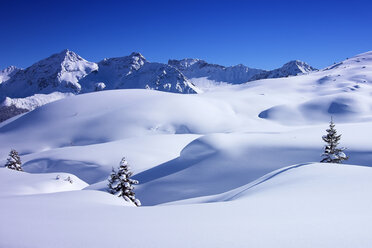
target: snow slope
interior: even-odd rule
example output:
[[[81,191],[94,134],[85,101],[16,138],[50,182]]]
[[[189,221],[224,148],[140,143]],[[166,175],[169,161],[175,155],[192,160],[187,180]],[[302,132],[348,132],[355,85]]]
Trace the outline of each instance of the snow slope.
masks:
[[[30,195],[37,194],[42,194],[58,192],[80,190],[86,187],[88,184],[78,178],[74,175],[66,173],[59,173],[37,174],[31,174],[23,172],[20,172],[4,168],[0,168],[1,185],[1,189],[0,193],[1,197],[8,196]],[[72,184],[66,179],[70,177],[72,181]]]
[[[26,171],[37,177],[42,173],[70,173],[90,184],[83,190],[45,194],[0,196],[3,208],[17,211],[0,212],[1,223],[0,247],[81,247],[121,246],[123,232],[132,237],[126,244],[136,247],[227,247],[368,247],[372,245],[370,204],[372,168],[372,144],[368,135],[372,120],[372,70],[372,51],[354,57],[320,71],[294,77],[259,80],[245,84],[221,86],[202,94],[177,94],[139,89],[104,91],[74,96],[50,103],[0,125],[0,163],[4,163],[10,148],[18,149]],[[106,178],[112,166],[117,166],[122,156],[127,158],[140,184],[135,187],[136,194],[145,207],[138,208],[126,207],[118,199],[104,192],[107,186]],[[323,144],[321,137],[325,132],[332,114],[338,131],[342,136],[341,145],[346,147],[350,165],[336,165],[312,163],[320,160]],[[20,225],[26,228],[21,239],[16,230]]]
[[[371,165],[369,152],[372,148],[365,135],[370,127],[372,102],[369,96],[372,91],[370,83],[364,83],[356,90],[349,90],[356,82],[352,81],[360,72],[354,66],[368,66],[368,60],[363,60],[365,65],[350,62],[349,67],[331,69],[297,77],[263,80],[240,85],[226,87],[198,95],[181,95],[155,91],[137,90],[123,90],[96,92],[63,99],[37,109],[5,125],[0,128],[0,137],[4,144],[12,144],[25,158],[25,170],[32,172],[54,172],[59,169],[74,174],[91,184],[99,183],[93,187],[98,190],[103,185],[99,182],[106,178],[112,166],[117,164],[121,157],[142,151],[147,141],[151,147],[155,147],[163,135],[174,137],[161,148],[166,152],[174,144],[180,144],[172,154],[152,161],[141,162],[136,154],[133,159],[128,158],[133,165],[137,177],[142,183],[136,189],[144,205],[152,205],[225,192],[241,186],[269,172],[288,165],[310,161],[319,161],[322,147],[321,137],[332,114],[338,127],[344,135],[341,145],[349,147],[350,163]],[[323,76],[337,74],[336,81],[319,84]],[[4,160],[9,150],[9,145],[2,145],[0,150]],[[115,158],[97,150],[107,151],[111,150],[115,151]],[[364,80],[372,81],[372,74],[365,74]],[[48,123],[48,128],[39,128],[42,123]],[[127,141],[129,146],[124,150],[120,148]],[[145,152],[156,156],[149,147]],[[368,59],[370,54],[359,55]],[[214,165],[220,169],[214,170]]]
[[[370,213],[372,181],[372,168],[347,165],[310,164],[285,170],[253,187],[240,192],[232,201],[207,204],[179,205],[145,208],[126,207],[114,197],[106,193],[89,190],[25,196],[1,196],[2,208],[13,211],[0,211],[1,247],[57,247],[119,247],[123,245],[123,232],[131,239],[125,239],[125,245],[133,247],[248,247],[286,247],[290,248],[305,247],[338,247],[342,248],[353,247],[369,247],[372,242],[369,230],[371,229],[372,217]],[[19,226],[24,227],[23,231],[19,233]]]

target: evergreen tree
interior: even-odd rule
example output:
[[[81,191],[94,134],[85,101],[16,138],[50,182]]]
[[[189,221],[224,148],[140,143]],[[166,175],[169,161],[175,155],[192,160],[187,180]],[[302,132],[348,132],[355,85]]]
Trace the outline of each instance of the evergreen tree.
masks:
[[[5,166],[6,167],[10,169],[16,170],[19,171],[23,171],[22,166],[21,168],[22,163],[19,155],[17,151],[13,149],[12,149],[9,154],[9,158],[8,158],[6,163]]]
[[[123,197],[126,201],[133,202],[136,206],[140,206],[141,202],[137,199],[135,198],[135,194],[133,190],[134,189],[133,185],[138,183],[138,181],[130,178],[133,174],[130,170],[130,168],[127,161],[123,157],[122,159],[119,166],[118,171],[117,171],[113,168],[111,173],[108,179],[109,185],[108,183],[109,191],[110,193],[119,197]]]
[[[335,128],[335,125],[332,118],[331,119],[331,123],[330,121],[329,129],[326,130],[327,134],[322,137],[323,141],[327,143],[324,148],[324,153],[321,155],[324,157],[321,161],[321,162],[332,163],[343,163],[341,162],[348,159],[348,158],[343,151],[347,148],[338,148],[339,142],[341,138],[341,135],[337,135],[337,132]]]

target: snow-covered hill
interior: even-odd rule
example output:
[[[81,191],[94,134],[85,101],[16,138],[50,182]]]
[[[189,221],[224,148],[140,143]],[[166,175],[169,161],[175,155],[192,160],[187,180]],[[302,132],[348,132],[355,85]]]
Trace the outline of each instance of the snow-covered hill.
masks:
[[[372,171],[372,146],[369,135],[372,119],[372,51],[354,57],[319,71],[292,77],[259,80],[244,84],[217,87],[202,94],[178,94],[140,89],[130,89],[94,92],[66,98],[47,104],[19,117],[0,124],[0,164],[4,164],[9,150],[13,148],[19,151],[25,172],[31,178],[11,176],[9,180],[20,181],[15,193],[8,187],[2,187],[11,194],[0,196],[2,208],[16,210],[0,212],[0,244],[5,247],[27,247],[31,244],[41,247],[81,247],[121,246],[123,231],[132,237],[128,244],[135,247],[193,246],[214,247],[290,247],[368,247],[372,245],[372,239],[369,233],[372,221],[370,214]],[[107,193],[107,176],[125,155],[139,183],[135,188],[136,195],[146,207],[134,208]],[[332,115],[341,137],[340,145],[347,147],[348,163],[354,165],[336,165],[312,163],[320,160],[324,144],[321,138]],[[38,192],[37,181],[55,184],[46,177],[38,177],[43,173],[69,173],[89,184],[85,189],[63,192]],[[22,193],[29,181],[32,189],[27,196]],[[0,181],[10,185],[17,184],[1,179],[10,175],[0,173]],[[16,232],[19,226],[30,227],[23,232]],[[99,235],[107,231],[107,226],[111,227],[110,235]],[[123,221],[133,223],[128,227]],[[50,236],[43,235],[49,229]],[[146,67],[145,62],[138,71]]]
[[[42,194],[23,195],[19,189],[26,189],[30,183],[38,181],[57,185],[61,184],[66,189],[74,186],[64,181],[56,182],[53,175],[36,175],[24,176],[19,171],[6,180],[7,184],[3,184],[11,193],[6,196],[0,195],[0,200],[4,211],[0,211],[0,247],[33,247],[44,248],[52,246],[57,248],[88,247],[94,248],[103,247],[121,247],[123,243],[123,232],[131,239],[125,239],[125,245],[132,247],[214,247],[218,248],[229,247],[237,248],[246,247],[277,247],[296,248],[301,247],[310,248],[315,247],[330,248],[369,247],[372,243],[370,232],[372,220],[370,211],[372,188],[372,168],[352,165],[306,164],[282,169],[263,177],[256,185],[244,186],[235,192],[229,192],[222,196],[213,196],[220,201],[210,204],[175,205],[168,206],[136,208],[129,206],[118,198],[105,193],[91,190],[79,190]],[[13,194],[10,184],[16,186],[17,194]],[[25,230],[18,231],[21,225]],[[224,199],[227,195],[231,199]]]
[[[0,197],[8,196],[42,194],[69,191],[81,190],[87,186],[88,184],[78,178],[74,175],[66,173],[50,173],[32,174],[11,170],[4,168],[0,168],[1,186]]]
[[[14,66],[10,66],[2,70],[0,70],[0,84],[5,81],[6,81],[16,73],[22,69],[20,69]]]
[[[41,107],[23,116],[0,127],[0,139],[5,143],[0,148],[4,160],[10,145],[25,155],[25,169],[34,172],[46,171],[54,172],[62,169],[75,174],[91,184],[98,183],[106,177],[112,166],[120,160],[120,156],[134,157],[133,163],[141,165],[137,177],[142,183],[138,188],[138,192],[144,205],[150,205],[199,196],[219,193],[230,190],[271,171],[287,165],[318,160],[322,145],[321,137],[331,115],[344,133],[345,147],[351,147],[349,152],[359,154],[358,158],[351,156],[350,163],[370,165],[368,153],[360,153],[363,145],[366,150],[370,147],[364,133],[368,131],[372,113],[371,109],[372,75],[367,69],[371,64],[371,53],[366,53],[343,62],[343,66],[294,77],[262,80],[239,85],[226,86],[203,94],[172,94],[163,92],[134,89],[96,92],[63,99]],[[160,149],[168,149],[186,135],[190,143],[178,148],[179,155],[142,162],[141,150],[147,147],[143,142],[158,143],[158,138],[167,135],[175,137],[166,141]],[[195,177],[195,181],[179,175],[193,174],[205,169],[208,173],[202,178]],[[219,178],[221,174],[231,174],[234,181],[222,177],[218,187],[209,178]],[[157,157],[158,150],[149,148],[146,152],[146,156]],[[117,151],[114,156],[107,156],[96,149]],[[175,193],[161,185],[170,185],[176,181]],[[158,167],[146,172],[144,170],[155,166],[152,161],[162,161]],[[128,140],[130,144],[124,151],[122,141]],[[180,196],[177,192],[181,188],[188,193]],[[170,168],[182,168],[182,170],[169,173]],[[48,123],[48,128],[39,128],[41,123]],[[263,157],[265,153],[279,155]],[[353,138],[348,138],[347,133],[353,133]],[[230,161],[235,166],[229,166],[225,161]],[[212,170],[213,166],[219,166],[219,170]],[[164,198],[157,198],[158,194],[164,194]],[[353,143],[353,139],[359,140],[360,144]],[[360,131],[356,134],[352,128],[356,128]],[[258,164],[262,165],[261,170],[256,169]],[[87,174],[84,167],[91,168]],[[20,137],[29,137],[26,142]]]

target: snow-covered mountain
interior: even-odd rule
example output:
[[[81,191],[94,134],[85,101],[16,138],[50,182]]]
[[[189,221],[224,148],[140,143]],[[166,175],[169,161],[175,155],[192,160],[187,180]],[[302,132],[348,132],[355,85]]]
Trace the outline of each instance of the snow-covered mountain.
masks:
[[[234,66],[227,67],[215,64],[210,64],[203,60],[197,59],[189,59],[175,60],[169,60],[168,64],[180,70],[186,77],[190,78],[201,78],[205,77],[209,80],[212,80],[218,82],[226,82],[234,84],[238,84],[243,83],[250,81],[253,76],[263,72],[265,70],[250,68],[241,64]]]
[[[295,60],[294,60],[285,64],[280,68],[269,71],[265,71],[255,75],[251,78],[251,81],[256,80],[270,78],[278,78],[291,76],[295,76],[301,74],[309,73],[317,70],[306,63],[301,61]]]
[[[97,63],[97,70],[92,73],[80,82],[83,86],[83,91],[88,92],[101,90],[106,89],[116,89],[119,85],[122,80],[127,76],[140,69],[147,61],[141,54],[137,53],[132,53],[131,55],[122,57],[114,58],[107,58]]]
[[[198,89],[178,70],[166,64],[148,62],[140,53],[133,53],[128,56],[116,58],[105,59],[97,64],[84,59],[72,51],[65,50],[36,63],[27,69],[18,71],[0,86],[0,95],[15,98],[22,98],[31,96],[35,94],[48,94],[54,92],[71,93],[75,94],[84,93],[100,90],[134,88],[140,88],[153,89],[170,92],[181,93],[197,93]]]
[[[261,79],[270,78],[278,78],[297,75],[303,73],[308,73],[316,70],[316,69],[301,61],[296,60],[288,62],[280,68],[274,70],[268,71],[260,69],[250,68],[242,64],[227,67],[215,64],[211,64],[204,61],[205,60],[186,58],[188,59],[176,60],[169,60],[168,64],[177,68],[187,77],[196,84],[200,84],[200,79],[204,79],[218,84],[219,83],[223,82],[231,84],[239,84]]]
[[[234,84],[238,84],[258,79],[284,77],[301,73],[307,73],[315,69],[301,61],[292,61],[286,64],[281,68],[272,71],[250,68],[241,64],[228,67],[208,63],[202,60],[196,59],[169,60],[168,64],[154,63],[148,61],[139,53],[134,52],[128,56],[104,59],[98,63],[89,62],[68,49],[42,60],[23,70],[11,67],[0,72],[0,81],[4,81],[0,86],[0,97],[23,98],[38,94],[49,94],[54,92],[71,93],[76,94],[102,90],[115,89],[142,88],[179,93],[195,93],[202,92],[192,83],[201,78],[216,82],[224,82]]]
[[[27,68],[16,73],[7,81],[0,85],[0,94],[4,96],[21,98],[31,96],[35,94],[46,94],[58,91],[58,92],[71,93],[79,93],[81,90],[81,86],[78,82],[79,80],[98,68],[97,64],[92,62],[87,61],[75,53],[66,49],[59,53],[51,55],[51,56],[38,62]]]
[[[156,63],[152,63],[148,61],[139,53],[133,53],[129,56],[105,59],[98,63],[89,62],[70,50],[65,50],[38,62],[24,70],[21,70],[14,67],[10,67],[2,71],[0,75],[0,79],[6,79],[4,83],[0,84],[0,122],[15,115],[29,111],[39,106],[72,94],[77,94],[110,89],[123,89],[134,88],[151,89],[170,92],[191,94],[201,92],[198,88],[193,85],[180,71],[173,67],[166,64]],[[22,109],[19,103],[22,103]]]
[[[16,73],[21,70],[21,69],[14,66],[10,66],[2,70],[0,70],[0,84],[5,81],[6,81]]]
[[[83,88],[83,92],[90,92],[105,89],[127,89],[132,88],[153,89],[163,91],[178,93],[197,93],[200,91],[178,70],[168,65],[159,63],[153,63],[148,61],[139,53],[134,52],[131,55],[123,57],[105,59],[98,63],[98,70],[92,73],[82,80],[80,82]]]

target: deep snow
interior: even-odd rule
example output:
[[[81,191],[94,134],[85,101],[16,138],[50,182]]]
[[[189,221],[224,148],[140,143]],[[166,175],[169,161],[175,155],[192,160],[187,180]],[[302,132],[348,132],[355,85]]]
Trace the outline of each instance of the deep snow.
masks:
[[[279,171],[269,179],[264,178],[256,185],[248,189],[242,188],[237,191],[229,192],[222,196],[215,197],[223,202],[204,204],[180,205],[150,207],[129,207],[118,198],[113,197],[106,193],[89,190],[43,194],[0,197],[3,208],[13,211],[0,211],[1,247],[17,248],[48,247],[120,247],[124,245],[131,247],[268,247],[285,247],[290,248],[305,247],[369,247],[371,243],[370,230],[372,226],[372,217],[370,213],[372,180],[372,168],[349,165],[310,164]],[[226,196],[233,198],[226,202]],[[26,184],[28,181],[19,181]]]
[[[372,119],[372,70],[372,52],[359,55],[320,71],[295,77],[260,80],[246,84],[214,86],[202,94],[184,95],[136,89],[95,92],[62,99],[45,105],[19,117],[0,124],[0,163],[4,163],[10,148],[16,148],[20,153],[25,172],[10,172],[0,168],[0,200],[5,211],[0,211],[0,247],[117,247],[123,245],[123,233],[131,239],[125,241],[127,246],[142,247],[354,247],[368,247],[372,245],[370,234],[372,216],[370,212],[372,181],[372,145],[369,136]],[[117,166],[123,155],[127,158],[140,184],[135,187],[136,195],[145,206],[138,209],[107,193],[107,178],[112,166]],[[350,156],[349,165],[309,163],[319,161],[323,146],[322,137],[332,114],[338,133],[342,134],[341,145],[347,147],[346,153]],[[73,184],[55,179],[56,174],[76,176]],[[19,233],[20,225],[26,230]]]

